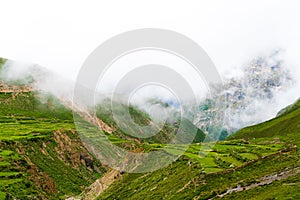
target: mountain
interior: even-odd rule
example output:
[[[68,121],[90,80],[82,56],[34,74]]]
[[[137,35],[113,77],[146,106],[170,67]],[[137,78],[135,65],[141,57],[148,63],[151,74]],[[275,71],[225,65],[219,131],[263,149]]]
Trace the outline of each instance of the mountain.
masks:
[[[133,121],[121,117],[122,128],[119,127],[112,113],[111,99],[107,98],[97,104],[95,109],[78,105],[71,106],[69,99],[54,90],[57,85],[49,90],[43,90],[36,84],[41,84],[49,89],[46,79],[50,80],[47,73],[36,73],[40,77],[47,76],[36,80],[34,75],[26,83],[19,78],[11,82],[6,79],[0,79],[0,199],[161,199],[277,199],[299,199],[300,160],[299,155],[299,132],[300,110],[298,102],[280,111],[276,118],[260,124],[244,128],[226,138],[228,127],[223,127],[218,118],[221,107],[217,106],[219,100],[208,99],[198,108],[209,115],[213,122],[202,126],[211,125],[203,131],[221,131],[224,141],[216,142],[196,126],[185,116],[181,119],[175,109],[168,114],[173,116],[169,117],[155,136],[140,138],[131,133],[142,134],[148,134],[144,129],[135,129],[134,124],[144,127],[152,123],[153,116],[133,105],[128,105],[121,101],[114,103],[114,111],[122,117],[127,111]],[[187,148],[180,157],[169,165],[152,172],[142,173],[131,173],[109,168],[99,156],[103,152],[107,152],[109,156],[112,151],[101,143],[104,137],[113,145],[134,153],[148,153],[160,151],[170,155],[177,155]],[[183,140],[176,144],[174,137],[182,124]],[[142,164],[136,160],[132,160],[128,162],[121,161],[137,168]],[[173,106],[156,100],[150,102],[164,107]],[[241,100],[234,103],[238,108],[250,100],[245,101]],[[77,118],[84,126],[79,128],[76,123]],[[185,138],[192,139],[190,144],[184,144]],[[158,160],[149,164],[154,165],[165,160]],[[115,160],[114,154],[108,159]],[[39,67],[34,67],[35,71],[39,72]],[[253,99],[258,91],[253,91]],[[274,91],[279,88],[274,86]]]
[[[222,131],[227,131],[229,135],[246,126],[254,125],[272,117],[276,114],[276,108],[278,99],[280,98],[279,93],[283,91],[287,91],[293,87],[294,79],[282,60],[280,58],[280,52],[276,52],[269,56],[256,58],[241,68],[239,75],[228,77],[223,80],[224,85],[222,89],[218,86],[213,86],[210,97],[202,101],[199,105],[195,106],[192,112],[196,112],[197,116],[194,124],[213,137],[213,138],[218,139]]]
[[[119,123],[124,124],[123,129],[119,127],[115,120],[112,112],[111,99],[107,98],[97,104],[96,115],[108,125],[114,129],[113,134],[120,138],[127,139],[132,139],[137,140],[143,143],[156,143],[167,144],[171,142],[175,137],[180,125],[185,123],[186,125],[184,128],[186,132],[186,136],[196,131],[195,135],[190,135],[194,138],[193,143],[203,142],[205,140],[209,140],[205,134],[191,122],[186,118],[181,118],[179,112],[175,110],[170,111],[169,116],[173,117],[169,119],[162,123],[159,119],[157,120],[153,119],[147,112],[140,109],[136,106],[132,105],[127,105],[121,101],[113,103],[114,107],[114,112],[120,116],[125,116],[126,111],[129,111],[129,115],[133,120],[131,121],[125,117],[121,119],[119,119]],[[154,122],[156,126],[161,125],[161,129],[153,136],[144,138],[132,137],[131,138],[130,133],[136,133],[140,132],[142,137],[143,133],[144,134],[140,128],[141,127],[153,124]],[[167,103],[162,103],[161,101],[157,101],[152,100],[148,105],[164,104],[162,105],[168,107]],[[156,131],[156,127],[147,130],[150,131]],[[139,125],[136,128],[134,124]]]
[[[132,132],[130,123],[127,123],[127,132],[117,127],[112,116],[109,102],[103,102],[97,106],[97,116],[91,116],[88,109],[76,108],[71,106],[69,101],[61,96],[46,90],[37,84],[45,84],[53,74],[44,69],[37,66],[29,67],[35,73],[27,73],[12,78],[9,74],[10,66],[6,65],[3,69],[1,65],[0,94],[0,166],[1,170],[0,177],[0,199],[35,199],[56,199],[79,195],[90,196],[91,194],[82,193],[100,179],[108,176],[112,173],[121,174],[118,172],[112,171],[102,164],[84,143],[88,138],[84,131],[79,132],[74,123],[73,116],[73,111],[88,123],[95,125],[106,135],[113,144],[132,151],[145,151],[156,145],[170,142],[175,136],[181,122],[167,122],[157,135],[142,140],[131,136],[128,132]],[[146,125],[151,123],[151,118],[148,114],[134,106],[129,106],[116,102],[116,111],[121,113],[128,109],[135,124]],[[201,142],[207,137],[203,132],[186,119],[182,120],[187,124],[186,135],[195,130],[196,134],[187,137],[195,137],[194,142]],[[2,64],[6,61],[1,59]]]
[[[296,143],[298,138],[299,140],[300,124],[300,107],[299,100],[293,104],[283,109],[279,112],[275,118],[263,123],[253,126],[247,127],[241,130],[237,133],[231,136],[232,139],[247,138],[247,139],[254,138],[276,137],[280,138],[282,137],[286,139],[288,138],[294,141]]]
[[[83,189],[93,183],[94,180],[102,176],[106,170],[94,156],[90,154],[80,140],[74,125],[72,111],[61,104],[60,100],[52,95],[43,95],[34,90],[30,85],[8,83],[0,79],[0,170],[0,199],[57,199],[81,193]]]

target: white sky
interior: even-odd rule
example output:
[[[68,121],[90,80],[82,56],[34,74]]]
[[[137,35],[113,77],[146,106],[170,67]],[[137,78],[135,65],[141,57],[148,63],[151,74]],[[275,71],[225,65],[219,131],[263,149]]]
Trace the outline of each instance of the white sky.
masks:
[[[203,47],[221,72],[242,64],[255,56],[268,53],[277,48],[282,48],[286,50],[286,58],[298,71],[300,62],[300,1],[284,0],[243,0],[223,0],[207,0],[203,1],[197,0],[182,1],[170,0],[153,0],[149,1],[141,0],[78,1],[72,0],[49,1],[31,0],[21,1],[11,0],[7,1],[1,0],[0,23],[1,27],[0,38],[0,57],[36,63],[56,71],[66,77],[72,78],[76,77],[79,68],[88,55],[99,45],[107,39],[122,32],[140,28],[161,28],[173,30],[186,35]]]

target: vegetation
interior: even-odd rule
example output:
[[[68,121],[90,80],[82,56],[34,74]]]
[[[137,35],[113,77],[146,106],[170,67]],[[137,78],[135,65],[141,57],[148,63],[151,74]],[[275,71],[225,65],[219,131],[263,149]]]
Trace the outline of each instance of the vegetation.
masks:
[[[67,109],[53,96],[42,96],[34,92],[8,92],[0,91],[0,199],[62,199],[82,193],[90,185],[104,174],[106,170],[101,164],[84,146],[82,142],[90,142],[109,154],[110,149],[101,145],[102,137],[106,137],[113,144],[131,151],[140,152],[148,152],[162,150],[172,154],[179,154],[180,150],[188,148],[177,161],[166,167],[150,173],[143,174],[125,173],[98,197],[101,199],[217,199],[221,197],[227,199],[299,199],[299,173],[281,180],[271,182],[262,186],[257,186],[266,177],[279,175],[288,170],[299,169],[300,163],[299,144],[300,146],[300,101],[282,110],[276,118],[254,126],[244,128],[228,138],[225,130],[221,135],[222,141],[214,143],[208,138],[207,142],[203,142],[207,136],[199,129],[187,120],[174,117],[173,121],[169,120],[156,135],[148,138],[138,139],[129,134],[137,130],[128,122],[125,130],[118,128],[112,116],[112,112],[109,105],[105,102],[97,107],[97,117],[112,129],[111,133],[102,129],[100,138],[95,134],[96,128],[85,121],[81,122],[84,130],[79,129],[75,130],[72,111]],[[121,115],[128,111],[134,123],[144,126],[151,124],[151,116],[133,106],[128,107],[120,103],[116,105],[115,110]],[[184,143],[172,144],[178,128],[183,124],[186,138],[193,137],[193,143],[189,145]],[[232,188],[251,186],[256,186],[239,192]],[[206,111],[212,104],[208,102],[200,108]],[[0,66],[5,61],[0,58]]]
[[[287,169],[294,169],[300,166],[299,146],[300,136],[299,124],[300,120],[300,107],[294,106],[289,111],[270,121],[254,126],[243,129],[229,138],[225,141],[216,143],[212,148],[205,148],[203,144],[191,145],[186,153],[178,160],[168,167],[159,170],[152,173],[144,174],[126,174],[121,181],[115,183],[98,198],[100,199],[165,199],[217,199],[219,195],[224,194],[227,190],[239,186],[246,186],[257,183],[264,177],[278,174]],[[298,199],[300,194],[299,189],[299,174],[287,179],[276,181],[264,186],[255,187],[248,190],[230,193],[224,196],[225,199]],[[162,148],[152,143],[152,148]],[[177,147],[169,151],[176,151]]]
[[[131,140],[138,139],[143,143],[158,144],[156,143],[167,144],[174,140],[179,127],[181,127],[181,130],[184,131],[187,138],[182,138],[182,140],[187,141],[189,137],[195,138],[192,142],[196,143],[201,142],[205,140],[208,141],[209,139],[204,133],[188,120],[184,118],[174,117],[174,121],[167,121],[159,132],[153,136],[146,138],[138,138],[134,137],[129,133],[139,133],[144,134],[143,130],[135,127],[136,123],[139,127],[148,126],[151,122],[151,117],[147,113],[132,105],[128,106],[121,103],[114,102],[114,111],[121,117],[120,122],[123,123],[123,129],[117,124],[113,116],[111,108],[111,103],[109,99],[106,99],[97,106],[96,112],[97,116],[107,124],[113,127],[116,127],[113,133],[116,136],[123,139]],[[128,111],[132,120],[131,122],[124,117]],[[174,111],[175,112],[171,115],[178,116],[180,115]],[[152,131],[156,131],[155,128],[149,130]],[[153,99],[151,102],[156,103]]]
[[[1,58],[0,59],[0,71],[2,67],[5,62],[5,59]]]
[[[277,138],[277,139],[298,144],[299,140],[300,124],[299,125],[300,119],[300,106],[298,102],[288,109],[284,115],[284,113],[275,118],[263,123],[253,126],[247,127],[241,130],[237,133],[228,138],[231,139],[237,139],[241,138],[245,139],[262,140],[261,138]]]
[[[74,126],[72,112],[60,104],[58,100],[50,96],[43,97],[44,102],[40,101],[36,94],[32,92],[10,93],[0,92],[0,143],[0,199],[31,199],[35,198],[50,199],[64,198],[69,195],[79,194],[82,190],[103,174],[104,170],[100,163],[89,154],[80,141]]]
[[[300,179],[300,174],[293,176],[285,180],[283,180],[277,181],[269,185],[267,185],[253,189],[238,193],[234,193],[227,195],[229,196],[224,196],[224,199],[247,199],[251,200],[260,199],[299,199],[300,197],[299,189],[300,185],[299,181]]]

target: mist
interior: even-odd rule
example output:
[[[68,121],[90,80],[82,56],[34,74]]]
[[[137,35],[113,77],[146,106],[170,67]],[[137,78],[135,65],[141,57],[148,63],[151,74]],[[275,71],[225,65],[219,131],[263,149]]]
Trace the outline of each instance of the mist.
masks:
[[[43,102],[47,100],[44,97],[50,94],[56,97],[61,100],[68,102],[71,102],[73,97],[73,89],[74,85],[72,81],[64,78],[58,74],[43,67],[39,65],[35,64],[16,61],[7,60],[2,67],[0,74],[0,79],[9,84],[25,85],[30,86],[32,90],[40,94],[41,100]]]
[[[218,111],[226,113],[225,118],[221,119],[217,117],[212,119],[210,123],[219,123],[224,120],[224,125],[232,132],[241,128],[247,126],[262,122],[276,116],[276,113],[299,98],[300,85],[298,77],[300,77],[299,71],[297,66],[288,60],[287,51],[280,49],[258,57],[250,59],[240,66],[236,66],[222,74],[225,91],[213,93],[212,98],[219,104],[225,104],[218,107]],[[35,64],[13,61],[8,60],[2,68],[0,75],[1,79],[7,82],[16,82],[24,84],[28,84],[41,94],[51,94],[70,105],[72,104],[74,88],[75,83],[62,77],[58,74],[40,66]],[[131,104],[136,106],[150,114],[154,118],[159,118],[153,110],[154,106],[163,103],[169,105],[164,107],[164,111],[167,116],[180,110],[182,102],[178,102],[178,99],[169,91],[159,87],[151,86],[143,89],[133,94],[119,94],[118,100],[124,104]],[[102,89],[95,93],[96,98],[96,102],[85,99],[87,92],[94,92],[83,86],[80,91],[81,104],[77,106],[85,109],[101,102],[101,99],[110,98],[112,93],[108,92],[117,81],[113,78],[111,82],[107,75],[106,82],[102,83]],[[196,109],[194,111],[199,118],[206,114]],[[131,95],[129,102],[123,102],[125,95]],[[206,90],[206,95],[200,94],[202,101],[209,97]],[[228,96],[227,102],[223,101],[224,94]],[[195,122],[200,127],[203,125],[196,120]],[[219,110],[224,106],[228,107],[224,110]],[[203,92],[203,86],[200,86],[201,90],[197,90]],[[242,95],[240,98],[238,94]],[[205,122],[204,126],[207,126]]]
[[[51,92],[55,95],[65,99],[72,99],[72,89],[78,73],[82,64],[89,54],[104,41],[119,33],[130,30],[149,27],[168,29],[182,33],[196,42],[205,50],[215,64],[225,83],[232,78],[243,79],[244,75],[244,68],[254,59],[260,57],[269,58],[270,66],[273,61],[269,56],[274,52],[280,50],[280,54],[275,58],[281,60],[281,67],[288,70],[293,84],[273,91],[273,97],[267,101],[252,99],[251,104],[242,114],[232,116],[231,126],[238,128],[242,125],[247,125],[273,118],[280,109],[294,102],[299,96],[300,84],[298,80],[300,76],[300,62],[299,58],[300,46],[300,11],[300,1],[291,1],[283,2],[279,0],[253,1],[242,2],[237,0],[219,1],[190,1],[188,4],[169,0],[163,2],[157,0],[147,4],[135,0],[134,4],[140,9],[136,9],[127,3],[118,2],[119,7],[115,1],[105,2],[94,1],[88,4],[71,1],[44,3],[36,1],[18,2],[18,9],[15,2],[9,1],[3,4],[4,9],[0,14],[2,28],[0,40],[1,45],[0,56],[11,60],[37,63],[58,74],[43,77],[35,77],[35,89]],[[175,102],[174,98],[160,92],[151,90],[137,96],[133,103],[146,110],[149,106],[145,99],[155,97],[167,102]],[[30,72],[35,76],[32,67],[27,68],[30,64],[18,64],[14,62],[8,65],[17,65],[3,76],[10,80]],[[114,81],[120,77],[120,73],[112,73],[108,75],[104,89],[112,89]],[[255,110],[263,110],[252,114],[251,107]],[[63,78],[56,77],[68,77],[69,81]],[[108,93],[104,90],[100,93]],[[111,10],[117,11],[112,14]],[[87,90],[84,86],[82,91]],[[204,91],[201,97],[205,96]]]

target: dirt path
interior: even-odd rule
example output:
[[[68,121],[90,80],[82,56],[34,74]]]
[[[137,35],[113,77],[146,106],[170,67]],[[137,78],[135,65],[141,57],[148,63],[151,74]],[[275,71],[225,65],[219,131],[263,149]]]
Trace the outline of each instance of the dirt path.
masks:
[[[87,188],[86,188],[84,192],[83,192],[78,196],[74,197],[70,197],[65,200],[93,200],[95,199],[104,191],[115,181],[121,178],[121,174],[119,171],[115,170],[112,170],[108,172],[103,176],[97,180]]]
[[[112,169],[111,170],[105,173],[102,177],[98,179],[92,184],[83,191],[79,196],[66,198],[68,199],[66,200],[94,200],[113,183],[117,180],[121,178],[122,175],[121,175],[120,171]],[[105,123],[100,119],[92,116],[87,112],[83,110],[78,107],[76,107],[69,102],[63,101],[66,107],[70,108],[71,109],[75,112],[81,117],[90,123],[94,124],[94,125],[98,126],[99,129],[102,130],[106,131],[108,133],[112,133],[115,129],[111,127]]]
[[[233,192],[240,192],[246,190],[252,189],[256,187],[270,184],[275,181],[283,180],[296,175],[299,173],[300,173],[300,167],[296,167],[296,168],[289,170],[284,171],[277,174],[269,175],[263,177],[257,180],[257,183],[254,183],[243,187],[240,185],[237,186],[237,187],[229,189],[224,193],[216,196],[217,197],[221,198],[228,194],[232,193]]]
[[[104,175],[104,176],[97,180],[90,186],[85,190],[82,196],[82,199],[85,200],[94,200],[116,180],[118,180],[121,176],[120,172],[116,170],[112,170],[108,172]]]
[[[73,103],[72,102],[65,99],[61,99],[61,103],[62,102],[64,106],[68,108],[74,112],[75,112],[82,118],[88,122],[96,126],[101,130],[103,130],[106,132],[111,134],[115,129],[112,127],[108,125],[103,121],[99,118],[93,116],[83,108],[81,108],[77,106],[73,105]]]

